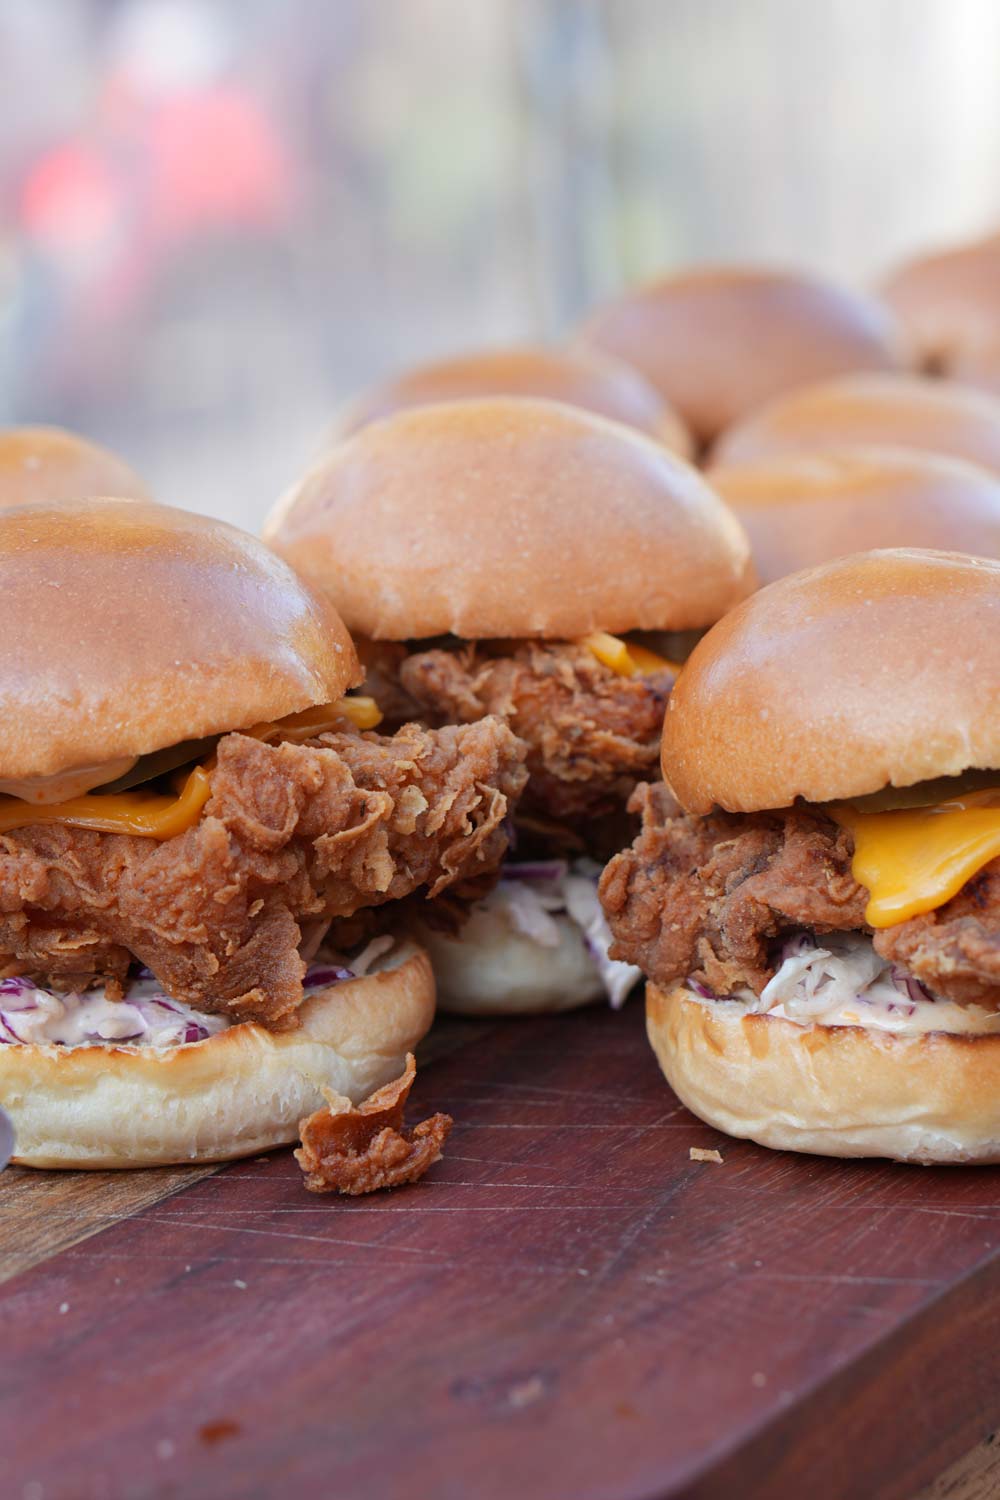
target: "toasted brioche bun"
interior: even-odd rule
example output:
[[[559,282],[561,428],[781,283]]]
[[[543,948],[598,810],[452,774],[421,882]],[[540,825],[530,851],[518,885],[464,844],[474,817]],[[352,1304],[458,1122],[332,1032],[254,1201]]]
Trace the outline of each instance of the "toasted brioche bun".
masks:
[[[779,398],[725,433],[713,450],[710,473],[719,466],[756,461],[790,453],[813,452],[875,444],[917,449],[968,460],[995,473],[1000,472],[1000,400],[986,393],[955,384],[919,376],[865,374],[804,387]]]
[[[1000,332],[991,343],[985,342],[975,348],[969,348],[956,355],[947,373],[950,378],[964,385],[972,386],[995,397],[1000,397]]]
[[[351,630],[372,639],[402,640],[450,633],[467,638],[523,637],[574,638],[598,628],[614,632],[695,628],[715,620],[752,587],[748,540],[737,522],[692,468],[634,429],[561,404],[517,398],[491,398],[422,407],[398,413],[359,431],[320,462],[278,507],[264,531],[267,541],[297,569],[329,592]]]
[[[587,951],[580,929],[566,916],[551,917],[559,933],[559,947],[546,947],[512,930],[500,915],[487,909],[474,909],[459,935],[454,937],[420,925],[416,934],[432,959],[441,1010],[469,1015],[509,1015],[562,1012],[601,1000],[605,994],[602,980]]]
[[[665,717],[662,760],[664,777],[685,809],[703,815],[715,805],[736,813],[789,806],[798,796],[812,803],[854,797],[977,768],[1000,767],[1000,563],[951,553],[899,549],[855,555],[774,582],[730,613],[698,643],[672,689]]]
[[[593,313],[581,332],[580,343],[620,357],[643,373],[672,405],[703,444],[750,411],[789,388],[848,371],[896,369],[904,358],[894,318],[876,299],[816,277],[755,269],[707,268],[683,272],[632,290]]]
[[[220,522],[150,503],[99,499],[0,511],[0,587],[6,618],[0,642],[0,778],[43,776],[138,755],[189,739],[269,720],[338,698],[362,677],[350,636],[328,600],[313,592],[258,541]]]
[[[22,427],[0,430],[0,509],[32,503],[56,503],[103,495],[145,500],[150,498],[146,486],[130,466],[110,450],[68,431],[53,427]]]
[[[923,366],[940,374],[966,376],[977,369],[1000,370],[997,358],[1000,341],[1000,236],[917,258],[897,270],[884,285],[883,294],[888,304],[894,308]]]
[[[44,1168],[120,1168],[229,1160],[297,1140],[299,1120],[324,1104],[324,1088],[358,1101],[402,1072],[405,1056],[428,1031],[434,1016],[434,981],[428,957],[409,944],[398,948],[391,966],[312,995],[299,1009],[300,1029],[275,1034],[254,1023],[241,1023],[205,1040],[166,1050],[121,1046],[8,1045],[0,1049],[0,1103],[14,1122],[17,1163]]]
[[[426,364],[406,371],[363,394],[348,409],[338,426],[337,437],[344,438],[372,421],[411,407],[455,400],[509,395],[558,401],[624,423],[659,439],[670,449],[688,458],[692,451],[692,439],[685,426],[663,397],[633,368],[619,360],[589,350],[565,351],[526,346],[474,353]]]
[[[919,1163],[964,1164],[1000,1162],[1000,1036],[934,1033],[910,1037],[878,1033],[862,1027],[803,1025],[765,1014],[750,1014],[737,1002],[704,1001],[681,987],[669,993],[651,983],[647,987],[647,1034],[668,1083],[683,1103],[702,1120],[727,1133],[776,1149],[840,1157],[883,1157]]]
[[[904,449],[858,447],[830,453],[793,454],[712,469],[711,485],[736,513],[748,533],[760,583],[864,549],[905,547],[954,549],[986,557],[1000,557],[1000,477],[965,461]]]

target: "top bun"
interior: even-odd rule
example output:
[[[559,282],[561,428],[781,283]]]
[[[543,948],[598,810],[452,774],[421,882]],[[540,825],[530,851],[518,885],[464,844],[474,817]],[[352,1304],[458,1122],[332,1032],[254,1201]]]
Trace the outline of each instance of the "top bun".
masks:
[[[691,435],[663,397],[635,370],[618,359],[582,349],[571,353],[531,346],[479,352],[419,366],[398,375],[360,396],[349,408],[337,434],[344,437],[372,421],[410,407],[462,399],[505,395],[554,400],[616,420],[652,435],[674,451],[688,458],[692,451]]]
[[[903,362],[894,317],[876,299],[813,276],[737,268],[708,268],[683,272],[631,291],[593,313],[581,332],[581,342],[621,357],[641,371],[681,415],[702,445],[763,402],[792,387],[851,370],[891,370]]]
[[[665,778],[684,808],[702,815],[715,806],[743,813],[788,806],[798,797],[814,803],[853,797],[978,768],[1000,768],[1000,563],[949,553],[900,549],[854,555],[783,579],[756,593],[714,627],[695,648],[670,694],[664,728],[662,764]]]
[[[55,503],[101,495],[148,500],[148,491],[140,478],[123,460],[106,448],[60,428],[38,426],[0,430],[0,509],[31,503]]]
[[[873,447],[812,454],[791,454],[712,470],[711,484],[744,524],[749,536],[760,583],[864,549],[907,547],[952,549],[987,557],[1000,557],[1000,477],[967,462],[912,450]]]
[[[0,511],[0,589],[6,614],[0,644],[0,778],[21,780],[141,755],[179,742],[249,725],[339,698],[361,675],[352,642],[330,602],[315,595],[258,541],[221,522],[144,502],[96,499]]]
[[[920,376],[871,375],[847,377],[806,387],[779,398],[724,434],[713,450],[712,468],[795,452],[813,452],[875,444],[913,448],[965,459],[994,472],[1000,472],[1000,401],[980,391]]]
[[[691,467],[633,429],[561,404],[517,398],[495,398],[414,408],[364,428],[324,458],[281,503],[264,530],[268,540],[293,566],[328,590],[352,630],[374,639],[402,640],[451,633],[468,639],[525,637],[574,638],[593,630],[685,629],[708,625],[745,594],[752,583],[747,539],[738,523]]]
[[[897,271],[884,286],[884,297],[896,311],[924,367],[944,375],[991,365],[1000,368],[996,361],[1000,339],[1000,235],[982,241],[916,259]]]

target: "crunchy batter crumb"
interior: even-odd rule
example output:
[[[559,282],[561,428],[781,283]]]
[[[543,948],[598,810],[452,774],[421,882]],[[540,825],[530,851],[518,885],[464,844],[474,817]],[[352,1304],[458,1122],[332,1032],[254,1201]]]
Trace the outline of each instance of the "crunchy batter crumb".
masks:
[[[309,1191],[357,1195],[416,1182],[440,1156],[453,1122],[449,1115],[438,1113],[409,1130],[403,1126],[404,1109],[416,1075],[415,1058],[408,1053],[403,1074],[371,1095],[356,1108],[346,1097],[328,1093],[326,1106],[304,1119],[300,1124],[301,1148],[295,1152]]]

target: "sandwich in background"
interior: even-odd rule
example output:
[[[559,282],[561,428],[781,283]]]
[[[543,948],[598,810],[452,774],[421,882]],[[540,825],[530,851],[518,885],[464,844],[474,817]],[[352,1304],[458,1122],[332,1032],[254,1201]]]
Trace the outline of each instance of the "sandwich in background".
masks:
[[[691,434],[663,396],[636,369],[610,356],[586,349],[562,350],[526,346],[474,352],[413,367],[371,388],[349,405],[336,429],[336,438],[344,438],[370,422],[408,408],[447,401],[497,396],[517,396],[558,401],[635,427],[686,458],[693,452]]]
[[[849,376],[799,388],[773,401],[723,433],[710,453],[709,476],[717,468],[793,454],[829,452],[847,447],[872,446],[901,447],[963,459],[1000,474],[1000,398],[957,384],[914,375],[877,374]]]
[[[898,269],[884,284],[881,294],[895,310],[915,350],[921,368],[929,373],[1000,393],[1000,236],[994,235],[979,241],[916,258]]]
[[[57,427],[34,426],[0,429],[0,510],[29,503],[54,503],[100,496],[146,500],[150,498],[147,487],[127,463],[110,450],[76,434]]]
[[[564,405],[508,397],[415,408],[366,427],[329,454],[280,503],[264,532],[269,543],[311,582],[327,591],[357,637],[368,669],[366,687],[393,723],[414,719],[436,726],[477,723],[494,714],[527,744],[528,783],[515,815],[517,862],[507,864],[495,889],[457,914],[451,932],[422,907],[419,931],[433,958],[443,1006],[471,1012],[566,1009],[609,995],[619,1003],[636,978],[636,970],[608,964],[595,883],[601,861],[629,835],[624,805],[636,784],[655,774],[664,708],[676,669],[662,652],[675,646],[671,632],[699,632],[753,587],[747,540],[740,526],[693,468],[634,430]]]
[[[902,547],[956,550],[987,557],[1000,557],[1000,477],[965,461],[911,449],[848,447],[836,451],[780,455],[711,469],[710,483],[746,528],[760,584],[857,551]]]
[[[718,434],[773,398],[798,386],[854,371],[889,371],[904,367],[909,358],[893,314],[876,298],[814,275],[725,266],[685,270],[630,290],[591,313],[578,334],[578,346],[617,356],[639,370],[682,417],[702,449],[712,443]]]

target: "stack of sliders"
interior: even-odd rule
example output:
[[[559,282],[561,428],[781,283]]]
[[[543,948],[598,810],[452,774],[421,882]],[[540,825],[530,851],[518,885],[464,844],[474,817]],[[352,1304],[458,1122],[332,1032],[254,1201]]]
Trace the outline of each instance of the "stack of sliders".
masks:
[[[886,1156],[919,1163],[1000,1161],[1000,564],[951,553],[898,550],[859,554],[775,582],[730,613],[696,646],[671,695],[663,736],[663,783],[639,787],[632,802],[644,825],[632,846],[612,859],[601,880],[601,896],[614,936],[613,954],[646,973],[648,1034],[669,1083],[690,1109],[714,1126],[772,1147],[839,1156]]]
[[[747,540],[739,524],[691,467],[631,428],[556,402],[497,397],[413,408],[366,426],[320,461],[279,505],[265,530],[268,542],[303,575],[328,592],[356,637],[368,671],[366,687],[392,722],[472,726],[495,714],[525,742],[530,780],[516,813],[517,862],[506,865],[499,886],[478,898],[460,935],[442,921],[453,902],[422,903],[414,917],[433,957],[443,1005],[468,1012],[566,1010],[608,994],[619,1003],[638,977],[635,967],[609,964],[595,881],[602,861],[631,835],[624,807],[636,784],[655,774],[664,708],[676,669],[668,659],[753,587]]]
[[[351,639],[335,610],[257,541],[223,524],[143,502],[92,500],[0,512],[0,580],[6,608],[0,662],[0,1102],[15,1124],[18,1161],[38,1166],[101,1167],[226,1159],[287,1143],[332,1090],[347,1108],[403,1073],[404,1060],[433,1020],[434,986],[427,954],[393,932],[392,912],[416,890],[433,899],[466,881],[488,882],[507,849],[505,823],[525,781],[524,748],[500,719],[382,736],[374,704],[348,695],[362,675]],[[397,1140],[395,1162],[371,1162],[366,1185],[382,1185],[407,1168]],[[358,942],[358,919],[377,906],[384,917],[376,942]],[[434,1132],[419,1144],[426,1163],[438,1138]],[[352,1192],[365,1186],[355,1159]]]

